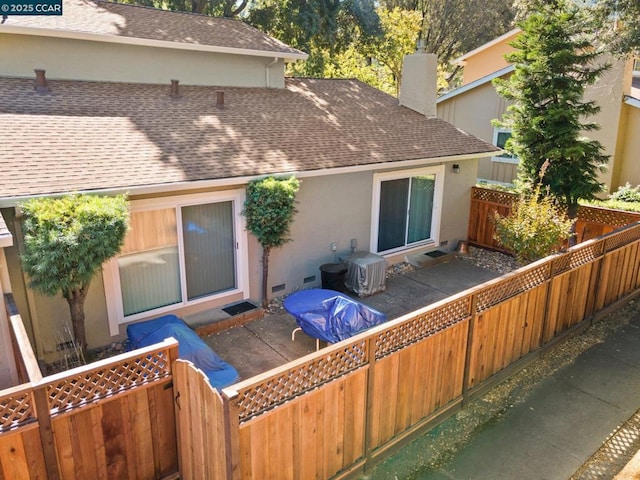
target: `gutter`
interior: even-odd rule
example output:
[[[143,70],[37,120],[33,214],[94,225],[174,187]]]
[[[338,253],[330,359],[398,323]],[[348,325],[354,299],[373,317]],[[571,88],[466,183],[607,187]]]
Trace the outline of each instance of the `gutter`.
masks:
[[[93,190],[82,190],[73,192],[75,193],[111,195],[124,194],[131,196],[159,194],[180,191],[187,192],[191,190],[207,189],[243,185],[253,180],[271,175],[278,176],[294,176],[298,178],[310,178],[314,177],[390,169],[401,169],[425,165],[443,164],[449,162],[494,157],[497,151],[484,152],[459,155],[452,155],[443,157],[423,158],[394,162],[382,162],[375,164],[367,164],[363,165],[306,171],[293,171],[218,179],[195,181],[188,181],[151,185]],[[30,199],[37,198],[61,197],[71,192],[62,192],[54,194],[42,194],[0,198],[0,208],[10,208]]]
[[[640,99],[626,95],[624,97],[624,103],[628,105],[632,106],[636,108],[640,108]]]
[[[308,54],[302,52],[265,50],[246,49],[170,41],[102,34],[43,28],[7,25],[0,25],[0,33],[4,33],[59,38],[141,46],[219,53],[263,57],[273,57],[275,53],[280,58],[288,60],[304,60],[308,59]]]

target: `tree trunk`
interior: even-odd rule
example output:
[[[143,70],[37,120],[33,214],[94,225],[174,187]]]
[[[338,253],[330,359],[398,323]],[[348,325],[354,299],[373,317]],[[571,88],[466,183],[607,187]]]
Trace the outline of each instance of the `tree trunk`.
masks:
[[[576,237],[577,229],[577,224],[579,204],[570,204],[567,208],[567,217],[571,220],[571,224],[570,235],[568,241],[568,246],[571,247],[577,245],[577,235]]]
[[[88,284],[82,288],[70,291],[63,294],[69,305],[74,336],[77,344],[85,355],[87,346],[85,327],[85,321],[84,304],[88,288]]]
[[[269,261],[270,247],[263,247],[263,259],[262,257],[263,264],[262,287],[262,307],[265,308],[268,306],[268,296],[267,292],[268,290],[268,273]]]

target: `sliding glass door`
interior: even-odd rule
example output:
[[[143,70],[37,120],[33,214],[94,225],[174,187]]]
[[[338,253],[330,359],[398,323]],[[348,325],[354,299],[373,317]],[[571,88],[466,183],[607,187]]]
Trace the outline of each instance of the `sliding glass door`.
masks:
[[[405,176],[400,173],[380,175],[377,184],[378,191],[377,242],[377,252],[386,252],[398,250],[434,240],[434,212],[440,184],[437,173],[426,171]]]
[[[137,211],[131,213],[130,228],[120,255],[116,259],[122,305],[121,314],[123,319],[134,319],[142,313],[185,304],[238,288],[237,227],[238,218],[235,200],[227,200]]]

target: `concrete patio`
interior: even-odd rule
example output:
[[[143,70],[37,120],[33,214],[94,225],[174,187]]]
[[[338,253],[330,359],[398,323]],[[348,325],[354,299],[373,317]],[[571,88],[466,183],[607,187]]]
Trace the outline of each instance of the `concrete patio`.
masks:
[[[263,318],[204,337],[205,342],[221,357],[235,367],[243,380],[277,367],[315,351],[317,341],[301,332],[297,333],[293,342],[291,336],[292,332],[297,326],[295,319],[284,310],[274,314],[267,314]],[[494,278],[500,275],[487,269],[476,267],[453,254],[435,260],[425,256],[421,266],[408,273],[392,276],[386,280],[386,290],[365,298],[358,298],[355,294],[349,293],[352,297],[373,308],[387,315],[389,321]]]

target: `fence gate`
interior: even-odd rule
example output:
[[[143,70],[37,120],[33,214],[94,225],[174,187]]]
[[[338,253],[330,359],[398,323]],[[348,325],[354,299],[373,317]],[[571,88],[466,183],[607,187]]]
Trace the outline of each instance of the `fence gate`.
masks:
[[[201,479],[220,480],[231,479],[230,452],[228,452],[227,432],[223,401],[219,393],[211,387],[205,375],[190,362],[177,359],[173,367],[175,403],[178,443],[179,468],[181,480],[197,480]]]

